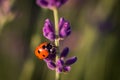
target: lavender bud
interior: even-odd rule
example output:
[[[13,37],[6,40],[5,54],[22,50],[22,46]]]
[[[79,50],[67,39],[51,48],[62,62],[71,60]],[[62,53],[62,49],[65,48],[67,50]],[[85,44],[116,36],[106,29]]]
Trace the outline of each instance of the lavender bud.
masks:
[[[36,2],[38,6],[40,6],[44,8],[47,8],[52,9],[54,7],[58,8],[64,4],[67,0],[37,0]]]
[[[60,55],[60,58],[64,58],[68,55],[69,51],[69,48],[67,47],[65,48],[64,48]]]
[[[56,6],[59,8],[60,7],[66,2],[68,1],[66,0],[57,0],[56,2]],[[55,1],[56,0],[54,0],[54,1]]]
[[[57,67],[57,72],[60,73],[62,72],[63,68],[61,67]]]
[[[60,59],[58,59],[56,63],[57,67],[63,67],[64,63],[64,61]]]
[[[50,53],[47,58],[43,59],[45,62],[55,61],[56,53]]]
[[[70,23],[63,18],[60,18],[59,25],[59,36],[62,38],[69,36],[71,32]]]
[[[46,57],[50,60],[55,61],[56,54],[54,53],[52,53],[48,55],[50,56]]]
[[[48,39],[51,41],[53,41],[55,38],[55,33],[53,27],[53,25],[49,19],[46,19],[45,22],[43,29],[43,35]]]
[[[52,61],[48,58],[44,58],[46,59],[43,59],[46,63]]]
[[[63,69],[64,72],[68,72],[72,69],[71,68],[70,66],[67,66],[63,67]]]
[[[56,66],[54,62],[50,61],[51,62],[47,62],[47,65],[49,69],[54,70],[55,70]]]
[[[48,2],[44,0],[36,0],[36,4],[39,6],[44,7],[44,8],[48,6]]]
[[[70,65],[71,65],[77,61],[77,57],[73,56],[75,57],[72,57],[66,60],[65,65],[69,66]]]

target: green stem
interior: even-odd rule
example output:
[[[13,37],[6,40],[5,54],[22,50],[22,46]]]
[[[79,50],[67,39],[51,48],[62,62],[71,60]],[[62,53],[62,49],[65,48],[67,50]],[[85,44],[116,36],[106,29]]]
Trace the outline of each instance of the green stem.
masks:
[[[59,33],[58,22],[58,12],[56,8],[53,8],[54,19],[55,25],[55,33],[57,37]]]
[[[58,58],[59,48],[59,38],[58,40],[59,36],[59,32],[58,19],[58,12],[57,8],[53,8],[52,10],[53,10],[54,17],[55,29],[56,38],[55,41],[55,46],[57,47],[57,51],[56,60],[57,61],[59,57]],[[60,75],[57,71],[56,69],[55,80],[60,80]]]
[[[60,75],[57,71],[57,69],[55,75],[55,80],[60,80]],[[56,61],[58,58],[58,56],[56,56]]]

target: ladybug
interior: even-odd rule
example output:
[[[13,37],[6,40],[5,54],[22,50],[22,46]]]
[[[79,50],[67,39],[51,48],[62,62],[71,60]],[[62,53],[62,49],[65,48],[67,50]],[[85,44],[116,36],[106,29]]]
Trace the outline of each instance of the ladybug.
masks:
[[[39,59],[43,59],[47,58],[50,53],[51,53],[54,46],[53,45],[53,44],[46,42],[45,42],[41,44],[35,49],[35,54]]]

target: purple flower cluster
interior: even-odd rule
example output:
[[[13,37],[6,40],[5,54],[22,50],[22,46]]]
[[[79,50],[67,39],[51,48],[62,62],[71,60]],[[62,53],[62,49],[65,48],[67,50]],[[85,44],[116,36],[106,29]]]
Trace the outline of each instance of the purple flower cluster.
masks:
[[[58,8],[64,4],[67,0],[37,0],[36,2],[38,6],[45,8],[47,8],[51,9],[55,7]]]
[[[69,52],[69,48],[68,47],[64,48],[60,55],[58,55],[57,50],[55,45],[55,48],[50,48],[54,46],[50,46],[49,45],[48,50],[50,47],[49,54],[44,60],[46,63],[49,69],[54,70],[55,70],[59,73],[64,72],[69,72],[71,69],[71,65],[77,61],[77,57],[73,56],[75,57],[68,58],[66,59],[67,56]],[[57,29],[55,33],[55,31],[53,23],[48,19],[46,19],[43,27],[43,33],[44,37],[51,41],[55,41],[55,39],[56,39],[60,40],[65,38],[70,35],[71,31],[70,24],[68,21],[63,18],[60,18],[59,23],[58,21],[58,26],[55,27],[58,27],[58,32],[60,33],[57,33]],[[37,0],[36,2],[38,6],[45,8],[46,8],[50,9],[54,11],[54,9],[61,7],[67,0]],[[59,47],[58,45],[57,47]],[[57,56],[57,60],[56,58]]]
[[[55,62],[56,53],[57,52],[55,52],[51,54],[49,54],[49,56],[43,60],[46,62],[46,63],[49,69],[53,70],[57,70],[58,73],[65,72],[69,72],[71,69],[71,65],[77,61],[77,57],[74,57],[76,56],[66,59],[66,58],[69,52],[69,48],[65,47],[67,48],[64,48],[60,55],[59,59],[56,61]]]
[[[52,23],[49,19],[46,19],[45,22],[43,29],[43,35],[48,39],[51,41],[54,41],[55,39],[55,35],[56,37],[54,27]],[[58,28],[59,26],[59,36],[58,34],[59,38],[64,38],[68,36],[68,34],[69,36],[71,32],[70,23],[63,18],[60,18],[59,24]]]
[[[55,70],[60,73],[63,72],[69,72],[71,68],[70,65],[71,65],[76,62],[77,58],[78,57],[73,57],[66,59],[65,59],[67,56],[69,52],[69,48],[65,47],[67,48],[64,48],[59,57],[60,58],[56,60],[58,61],[55,61],[56,55],[56,49],[50,53],[48,57],[43,60],[46,62],[46,63],[49,69],[54,70]],[[60,18],[58,26],[59,28],[59,36],[58,34],[59,38],[64,38],[70,35],[71,32],[70,23],[63,18]],[[48,39],[51,41],[54,41],[56,38],[54,27],[52,23],[49,19],[46,19],[45,22],[43,29],[43,35]]]

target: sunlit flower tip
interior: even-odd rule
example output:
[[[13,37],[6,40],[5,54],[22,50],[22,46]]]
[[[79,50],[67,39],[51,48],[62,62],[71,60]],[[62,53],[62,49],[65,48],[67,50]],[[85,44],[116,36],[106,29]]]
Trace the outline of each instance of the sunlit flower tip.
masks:
[[[65,48],[64,48],[60,55],[60,58],[64,58],[68,55],[69,51],[69,48],[67,47]]]
[[[48,39],[51,41],[53,41],[55,39],[55,35],[53,27],[53,25],[49,19],[46,19],[45,22],[43,29],[43,35]]]
[[[59,25],[59,36],[62,38],[69,36],[71,32],[70,23],[63,18],[60,18]]]
[[[54,62],[50,61],[51,62],[47,62],[47,65],[49,69],[54,70],[55,70],[56,66]]]
[[[69,66],[70,65],[71,65],[77,61],[77,57],[73,56],[75,57],[72,57],[66,60],[65,65]]]
[[[52,9],[54,7],[58,8],[64,4],[67,0],[36,0],[36,4],[41,7],[46,8]]]

